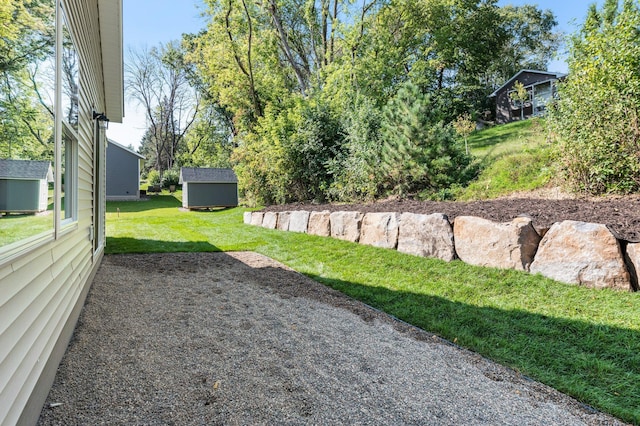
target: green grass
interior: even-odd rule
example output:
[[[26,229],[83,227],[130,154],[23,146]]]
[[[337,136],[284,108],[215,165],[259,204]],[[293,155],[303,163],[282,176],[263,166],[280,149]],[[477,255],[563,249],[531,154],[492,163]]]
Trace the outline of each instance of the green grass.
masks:
[[[47,231],[53,230],[53,212],[49,210],[48,214],[35,215],[33,214],[11,214],[0,217],[0,247],[2,247],[18,241],[26,239]]]
[[[162,194],[146,202],[107,203],[107,253],[250,250],[269,256],[323,283],[399,318],[457,343],[575,397],[581,401],[629,422],[640,423],[640,294],[590,289],[564,284],[522,272],[475,267],[456,261],[450,263],[406,255],[390,250],[379,249],[328,238],[271,230],[242,224],[242,208],[205,212],[181,212],[178,198]]]
[[[476,132],[469,136],[468,141],[470,152],[484,162],[499,158],[505,155],[517,153],[539,147],[545,142],[546,138],[545,123],[543,119],[530,119],[492,127]]]
[[[480,161],[482,170],[479,176],[465,188],[461,188],[455,191],[455,199],[460,200],[467,200],[488,199],[506,195],[519,191],[528,191],[544,187],[549,183],[553,175],[553,171],[551,150],[545,143],[546,137],[545,122],[541,119],[532,119],[489,128],[472,134],[469,138],[470,152]]]
[[[520,152],[502,155],[487,164],[478,177],[465,188],[456,191],[456,200],[461,201],[490,199],[511,194],[520,191],[530,191],[545,187],[551,180],[553,176],[552,155],[549,148],[538,147],[524,150]]]

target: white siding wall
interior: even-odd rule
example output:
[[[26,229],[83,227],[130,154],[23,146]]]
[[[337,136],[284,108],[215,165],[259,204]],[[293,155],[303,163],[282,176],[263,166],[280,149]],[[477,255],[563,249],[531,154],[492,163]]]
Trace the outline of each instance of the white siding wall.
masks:
[[[101,250],[94,254],[91,229],[93,225],[94,122],[92,118],[92,111],[105,112],[104,90],[98,10],[98,0],[63,0],[80,58],[80,120],[78,134],[78,222],[69,228],[63,230],[59,238],[13,260],[0,262],[0,425],[27,424],[35,423],[55,375],[56,369],[70,338],[85,297],[102,255]],[[94,235],[104,235],[103,231]]]

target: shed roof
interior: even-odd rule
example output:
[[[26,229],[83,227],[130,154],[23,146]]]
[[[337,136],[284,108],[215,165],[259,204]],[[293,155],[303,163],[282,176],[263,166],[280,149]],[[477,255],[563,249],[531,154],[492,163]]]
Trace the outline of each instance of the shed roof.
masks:
[[[551,80],[558,79],[567,76],[564,73],[552,72],[537,70],[526,69],[522,69],[517,73],[513,76],[505,83],[493,92],[489,97],[493,97],[504,88],[509,86],[514,83],[521,74],[525,73],[533,73],[546,75],[551,76],[549,80],[545,80],[545,82]]]
[[[144,156],[125,146],[120,144],[115,141],[111,139],[108,139],[108,144],[119,148],[140,158],[141,159],[146,159]]]
[[[237,183],[237,177],[234,171],[229,168],[198,168],[182,167],[180,174],[180,183],[190,182],[207,183]]]
[[[0,159],[0,179],[34,180],[41,180],[46,179],[50,182],[53,181],[53,175],[50,162],[48,161],[22,160]]]

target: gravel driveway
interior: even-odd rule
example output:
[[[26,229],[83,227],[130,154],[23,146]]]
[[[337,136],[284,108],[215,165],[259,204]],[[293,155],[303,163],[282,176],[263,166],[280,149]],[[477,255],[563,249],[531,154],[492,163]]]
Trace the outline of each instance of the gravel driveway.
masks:
[[[270,259],[254,253],[183,253],[175,254],[123,255],[106,256],[93,284],[72,341],[61,364],[40,420],[40,425],[154,424],[197,425],[206,424],[253,425],[257,424],[494,425],[541,425],[620,424],[617,420],[587,408],[568,397],[422,331],[406,325],[307,278]]]

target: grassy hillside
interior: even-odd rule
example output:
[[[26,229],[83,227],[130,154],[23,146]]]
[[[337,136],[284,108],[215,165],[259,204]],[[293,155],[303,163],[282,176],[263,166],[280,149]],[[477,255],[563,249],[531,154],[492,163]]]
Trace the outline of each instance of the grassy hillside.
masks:
[[[481,162],[482,170],[478,178],[467,187],[459,189],[455,195],[458,200],[488,199],[506,195],[518,191],[528,191],[544,187],[549,184],[553,173],[553,162],[550,148],[546,143],[546,131],[544,119],[533,119],[494,127],[473,133],[468,140],[471,153]]]

